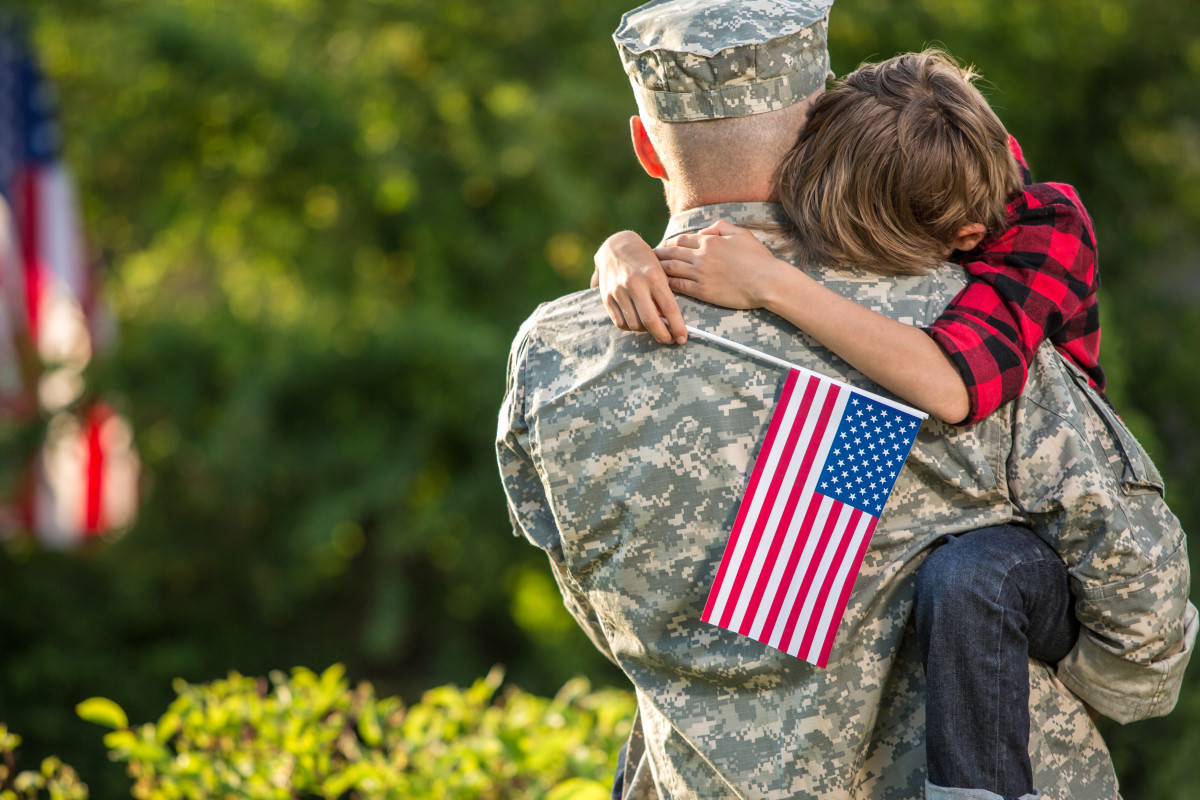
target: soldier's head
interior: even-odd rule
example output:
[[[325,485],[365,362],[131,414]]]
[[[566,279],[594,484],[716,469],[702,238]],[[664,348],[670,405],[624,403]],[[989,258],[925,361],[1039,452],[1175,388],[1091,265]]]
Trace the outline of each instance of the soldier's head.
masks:
[[[812,102],[823,92],[830,65],[826,43],[828,12],[833,0],[654,0],[625,14],[613,37],[637,99],[639,114],[630,120],[635,152],[648,174],[663,180],[671,213],[714,202],[767,200],[772,194],[775,169],[805,123]]]
[[[779,167],[778,196],[794,226],[790,234],[800,259],[818,263],[853,265],[888,274],[916,274],[939,266],[952,249],[972,250],[986,233],[1000,230],[1006,225],[1005,201],[1022,186],[1017,164],[1010,150],[1007,132],[973,82],[976,76],[940,50],[926,50],[859,67],[820,97],[805,128]]]

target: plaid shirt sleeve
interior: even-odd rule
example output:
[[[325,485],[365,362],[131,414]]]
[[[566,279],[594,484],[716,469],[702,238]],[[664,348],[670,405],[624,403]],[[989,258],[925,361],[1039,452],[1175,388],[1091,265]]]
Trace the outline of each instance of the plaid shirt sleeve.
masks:
[[[1063,184],[1033,184],[1015,139],[1009,141],[1028,185],[1007,204],[1008,228],[984,242],[960,261],[972,280],[927,330],[955,363],[967,386],[971,411],[959,425],[973,425],[1022,392],[1033,353],[1043,340],[1049,339],[1081,366],[1101,391],[1104,377],[1098,366],[1099,321],[1095,295],[1098,284],[1093,226],[1074,188]]]

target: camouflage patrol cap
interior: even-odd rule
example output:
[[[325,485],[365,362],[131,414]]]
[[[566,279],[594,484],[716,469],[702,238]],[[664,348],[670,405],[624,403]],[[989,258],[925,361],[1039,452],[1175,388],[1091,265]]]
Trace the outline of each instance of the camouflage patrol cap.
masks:
[[[613,36],[643,115],[670,123],[743,116],[782,109],[804,99],[822,86],[828,72],[827,19],[833,0],[654,0],[626,13]]]

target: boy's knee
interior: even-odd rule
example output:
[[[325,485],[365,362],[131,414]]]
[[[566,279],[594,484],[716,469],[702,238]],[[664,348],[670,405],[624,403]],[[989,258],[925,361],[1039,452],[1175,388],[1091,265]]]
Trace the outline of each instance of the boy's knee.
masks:
[[[935,597],[948,601],[963,600],[985,595],[990,599],[994,598],[1013,566],[1022,559],[1018,548],[1013,548],[1003,535],[1005,529],[985,529],[952,537],[934,549],[919,569],[917,579],[918,596]]]
[[[947,542],[934,550],[925,560],[917,574],[917,598],[948,600],[970,594],[978,590],[980,564],[976,553],[969,548],[960,546],[954,542]]]
[[[919,569],[917,577],[917,597],[935,598],[953,608],[952,603],[981,598],[993,603],[1002,596],[1012,571],[1024,565],[1045,562],[1062,565],[1061,559],[1031,531],[1011,526],[999,526],[994,528],[982,529],[951,537],[934,549]]]

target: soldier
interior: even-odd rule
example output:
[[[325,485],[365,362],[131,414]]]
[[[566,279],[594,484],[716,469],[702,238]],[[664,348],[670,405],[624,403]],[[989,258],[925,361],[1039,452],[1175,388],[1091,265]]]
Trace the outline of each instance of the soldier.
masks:
[[[1031,523],[1064,559],[1079,588],[1077,613],[1095,634],[1082,636],[1058,669],[1030,661],[1031,759],[1035,785],[1051,797],[1108,798],[1118,794],[1108,754],[1081,702],[1063,683],[1112,716],[1128,719],[1169,711],[1195,634],[1182,532],[1161,501],[1161,482],[1146,456],[1085,382],[1045,347],[1035,356],[1025,394],[970,430],[927,422],[871,543],[825,672],[699,620],[782,374],[699,342],[671,350],[612,329],[593,292],[583,292],[540,307],[516,336],[498,434],[500,467],[516,531],[546,552],[568,608],[599,648],[628,674],[638,692],[639,710],[622,785],[624,797],[751,797],[916,798],[925,789],[923,679],[911,619],[914,574],[929,551],[946,535],[1009,522]],[[829,68],[825,44],[827,4],[774,0],[750,4],[675,0],[648,4],[626,15],[615,36],[641,111],[631,122],[635,149],[647,172],[663,181],[672,218],[666,236],[698,230],[719,219],[759,228],[781,221],[780,209],[771,203],[771,174],[793,140]],[[961,269],[889,278],[817,268],[810,273],[825,285],[889,316],[922,325],[934,319],[965,283]],[[877,390],[837,358],[764,311],[730,311],[683,300],[686,312],[699,326],[826,374]]]

